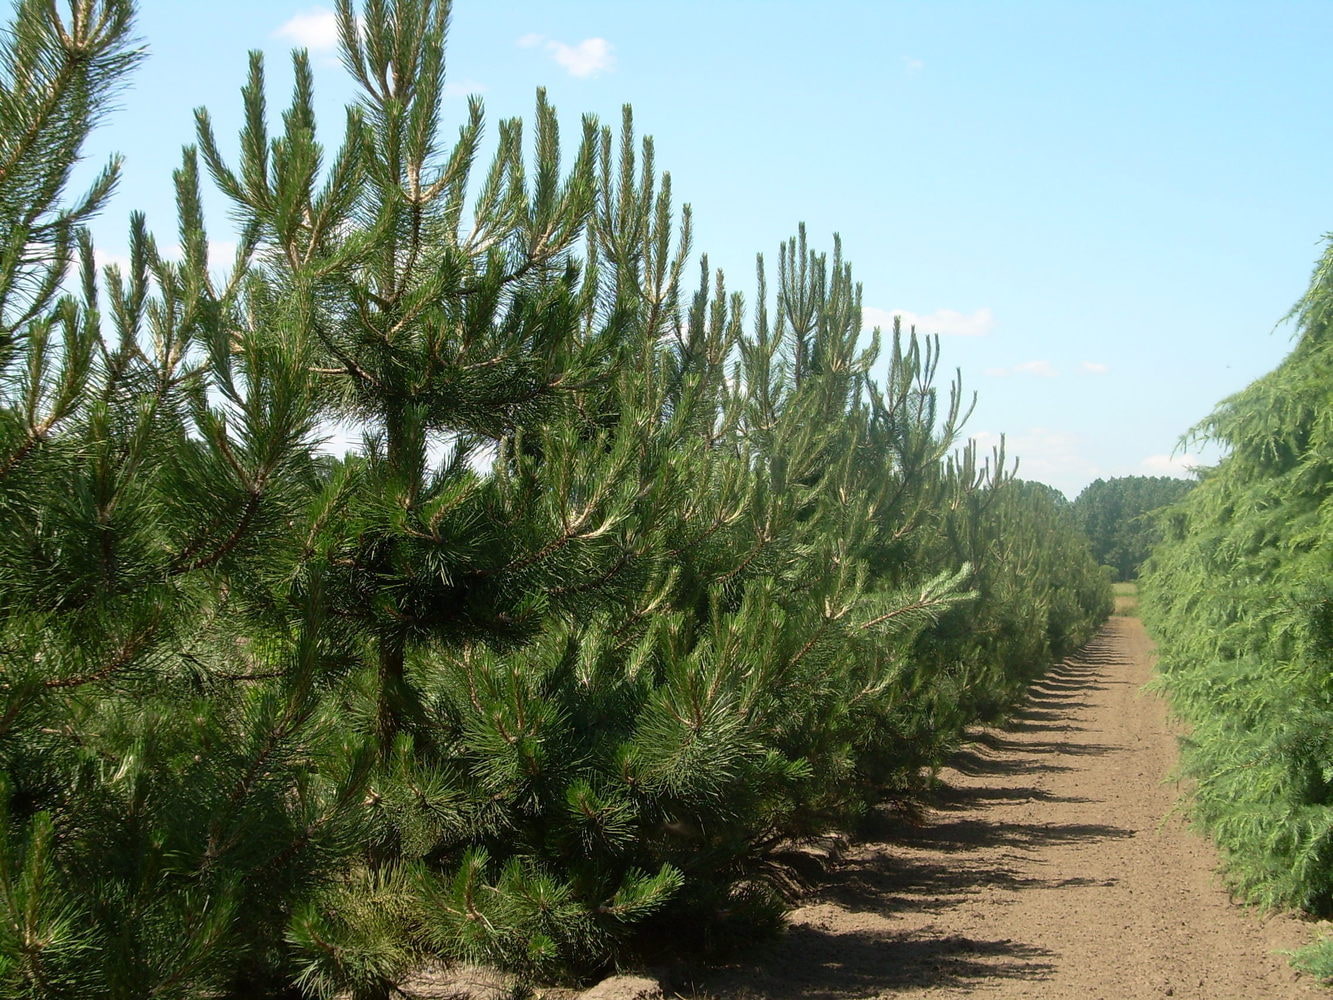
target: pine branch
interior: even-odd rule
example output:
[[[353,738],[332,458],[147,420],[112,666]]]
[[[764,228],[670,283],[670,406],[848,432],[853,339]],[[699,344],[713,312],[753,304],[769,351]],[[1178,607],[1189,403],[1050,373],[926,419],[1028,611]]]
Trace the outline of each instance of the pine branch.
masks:
[[[197,558],[193,558],[204,546],[211,536],[202,533],[170,562],[167,572],[168,576],[175,576],[208,568],[218,563],[232,552],[246,536],[253,520],[258,513],[263,497],[262,489],[251,487],[248,491],[248,497],[235,526],[229,535],[210,552]]]
[[[48,689],[69,689],[103,681],[108,679],[131,664],[152,638],[156,630],[155,625],[132,634],[121,643],[120,647],[107,663],[98,669],[89,673],[65,678],[50,679],[43,682],[43,686]]]

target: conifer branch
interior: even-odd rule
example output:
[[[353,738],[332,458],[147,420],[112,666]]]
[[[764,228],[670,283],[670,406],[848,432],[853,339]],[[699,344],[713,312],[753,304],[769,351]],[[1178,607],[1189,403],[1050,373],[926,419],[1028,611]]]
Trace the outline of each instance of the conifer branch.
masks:
[[[47,436],[54,427],[57,418],[51,417],[35,427],[30,428],[25,440],[9,457],[0,468],[0,481],[4,480],[25,460],[34,449],[45,441]]]
[[[100,668],[90,673],[69,677],[48,679],[42,683],[45,688],[54,690],[74,688],[106,680],[131,664],[148,643],[155,630],[155,626],[133,634],[125,640],[112,658]]]
[[[230,554],[245,537],[255,516],[259,510],[263,496],[262,489],[256,486],[247,490],[248,498],[232,531],[222,542],[208,554],[191,559],[206,544],[210,536],[206,533],[199,536],[170,562],[167,572],[169,576],[175,576],[207,568],[214,565]]]
[[[548,590],[548,594],[553,597],[563,597],[573,595],[589,593],[600,589],[622,572],[638,554],[626,551],[607,569],[596,577],[574,584],[565,585]]]

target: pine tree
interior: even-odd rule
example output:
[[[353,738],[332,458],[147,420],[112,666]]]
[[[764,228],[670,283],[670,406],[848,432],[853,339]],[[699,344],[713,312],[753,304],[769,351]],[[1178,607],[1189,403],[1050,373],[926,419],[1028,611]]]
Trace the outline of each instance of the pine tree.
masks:
[[[0,824],[0,989],[20,996],[191,996],[260,978],[285,908],[347,834],[366,774],[323,693],[343,669],[344,641],[313,578],[299,615],[268,598],[298,566],[290,539],[319,475],[309,459],[318,399],[308,376],[309,353],[265,288],[250,282],[244,256],[223,280],[209,276],[193,155],[187,153],[176,176],[182,259],[174,263],[159,251],[141,216],[131,218],[129,266],[96,273],[91,241],[81,226],[109,195],[120,167],[114,159],[85,195],[67,202],[63,193],[81,144],[139,55],[132,41],[133,5],[121,0],[76,0],[63,15],[55,4],[22,2],[4,42],[0,137],[6,248],[1,265],[4,344],[0,357],[0,646],[4,651],[0,744],[3,820]]]
[[[562,176],[556,114],[538,94],[531,182],[518,121],[501,122],[495,156],[480,185],[473,219],[464,223],[464,198],[482,134],[482,106],[475,100],[452,149],[438,139],[448,4],[422,1],[338,7],[343,60],[362,90],[361,102],[349,111],[341,147],[324,173],[311,105],[311,79],[305,54],[294,57],[296,87],[281,135],[270,139],[264,119],[262,62],[252,59],[239,166],[228,166],[205,113],[197,120],[200,147],[214,179],[253,235],[265,286],[309,335],[326,414],[364,427],[364,453],[341,464],[326,488],[305,555],[339,616],[362,636],[361,666],[344,696],[348,721],[374,733],[379,749],[363,875],[373,885],[421,879],[433,895],[436,875],[467,880],[499,871],[485,933],[437,930],[437,943],[457,952],[518,963],[546,955],[525,894],[542,894],[547,874],[512,844],[525,826],[545,853],[549,809],[565,810],[565,779],[542,773],[568,727],[543,696],[543,655],[569,656],[571,623],[637,596],[646,566],[660,559],[663,514],[686,481],[684,455],[671,453],[684,423],[657,425],[665,396],[652,332],[664,327],[668,292],[647,293],[628,273],[644,266],[663,281],[656,262],[645,261],[635,227],[670,209],[669,197],[625,189],[611,208],[612,137],[586,120],[572,168]],[[296,938],[312,982],[331,983],[381,947],[379,926],[349,924],[348,907],[316,904]],[[616,923],[666,897],[677,877],[626,869],[593,885]],[[572,947],[603,934],[563,923]],[[511,841],[492,867],[480,847]],[[599,250],[582,269],[577,249],[586,240]],[[336,938],[348,942],[335,956],[317,943]],[[600,157],[604,182],[600,202],[594,166]],[[465,921],[476,915],[469,901],[458,905]]]

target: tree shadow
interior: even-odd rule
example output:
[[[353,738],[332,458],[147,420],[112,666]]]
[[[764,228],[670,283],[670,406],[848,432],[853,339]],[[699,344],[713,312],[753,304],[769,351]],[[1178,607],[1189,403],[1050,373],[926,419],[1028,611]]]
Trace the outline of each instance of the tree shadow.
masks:
[[[1058,710],[1064,712],[1091,707],[1091,703],[1085,699],[1073,699],[1072,693],[1067,695],[1055,694],[1050,694],[1038,697],[1029,696],[1025,708],[1021,711],[1038,711],[1049,712]],[[1078,690],[1086,691],[1086,688]]]
[[[1134,838],[1136,832],[1130,829],[1104,824],[1081,824],[1010,823],[987,820],[962,819],[934,823],[918,828],[904,828],[895,839],[905,846],[948,853],[1002,847],[1035,850],[1047,846]]]
[[[1003,727],[1004,731],[1014,733],[1051,733],[1068,734],[1079,731],[1081,727],[1077,727],[1070,723],[1065,723],[1037,721],[1031,721],[1020,719],[1007,722]]]
[[[1014,803],[1037,802],[1056,804],[1075,804],[1092,802],[1092,799],[1082,796],[1070,796],[1056,795],[1035,786],[968,787],[941,783],[933,792],[931,798],[932,807],[940,811],[955,811],[984,809],[993,803]]]
[[[1100,678],[1095,683],[1091,680],[1071,679],[1067,681],[1061,679],[1049,678],[1032,683],[1028,689],[1029,698],[1033,695],[1062,696],[1073,694],[1082,694],[1087,692],[1103,690],[1107,683]]]
[[[919,812],[884,805],[869,817],[861,834],[874,843],[822,870],[795,923],[777,941],[736,964],[708,972],[701,983],[690,982],[695,995],[799,1000],[842,1000],[925,986],[967,994],[999,979],[1037,983],[1053,977],[1055,954],[1037,943],[987,935],[984,939],[948,933],[951,909],[981,905],[996,888],[1010,894],[1114,884],[1116,880],[1047,876],[1040,852],[1049,847],[1133,838],[1136,830],[1102,823],[1024,821],[1043,811],[995,808],[1031,802],[1065,804],[1093,802],[1090,798],[1052,793],[1039,787],[1039,776],[1081,769],[1078,759],[1124,752],[1124,747],[1086,740],[1087,729],[1074,714],[1092,707],[1092,695],[1109,683],[1107,669],[1128,662],[1108,644],[1095,644],[1054,667],[1029,687],[1028,697],[1003,727],[972,730],[948,762],[961,780],[936,782],[926,800],[930,819],[921,823]]]
[[[815,902],[832,903],[852,913],[875,913],[887,916],[908,912],[937,912],[950,909],[985,890],[995,888],[1013,891],[1083,887],[1109,883],[1082,877],[1046,878],[1022,872],[1012,864],[1003,861],[959,860],[951,856],[943,860],[892,852],[891,846],[849,862],[839,867],[812,898]],[[954,843],[940,854],[951,854],[970,848]],[[901,845],[936,849],[932,840],[929,844]]]
[[[1073,767],[1045,761],[1035,761],[1018,758],[997,758],[987,757],[968,750],[959,750],[951,756],[948,763],[952,769],[970,777],[1004,777],[1033,774],[1038,772],[1053,773],[1071,771]]]
[[[1124,752],[1126,748],[1110,744],[1078,742],[1044,741],[1034,741],[1025,745],[1027,752],[1034,754],[1062,755],[1075,757],[1112,755]]]
[[[920,986],[966,989],[983,981],[1002,979],[1038,982],[1050,978],[1054,968],[1049,950],[1005,938],[983,939],[960,936],[925,938],[906,933],[883,934],[863,931],[834,933],[811,924],[791,927],[779,940],[766,948],[755,966],[707,977],[707,982],[680,982],[672,985],[682,992],[706,996],[720,993],[781,1000],[840,1000],[850,997],[874,996],[881,992]]]

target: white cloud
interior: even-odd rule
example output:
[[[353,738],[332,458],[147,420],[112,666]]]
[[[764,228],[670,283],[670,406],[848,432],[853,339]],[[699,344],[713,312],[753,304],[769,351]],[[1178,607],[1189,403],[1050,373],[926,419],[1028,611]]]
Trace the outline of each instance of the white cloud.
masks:
[[[1036,425],[1021,432],[1004,435],[1006,458],[1011,469],[1015,460],[1019,463],[1017,475],[1022,479],[1048,483],[1072,499],[1089,483],[1099,478],[1130,475],[1164,475],[1189,479],[1190,470],[1207,462],[1194,454],[1152,455],[1132,465],[1106,456],[1106,442],[1098,437]],[[980,459],[989,457],[992,448],[1000,444],[1001,434],[990,431],[982,431],[969,436],[977,445]]]
[[[99,284],[103,281],[104,268],[111,266],[117,267],[123,277],[128,276],[131,262],[128,253],[112,253],[94,246],[93,257],[94,271]],[[80,288],[81,274],[81,257],[76,253],[64,272],[62,283],[64,290],[71,294],[77,294]]]
[[[524,48],[544,47],[554,61],[574,77],[589,78],[614,69],[615,61],[612,44],[608,40],[598,37],[588,38],[572,45],[534,33],[528,33],[517,39],[516,44]]]
[[[443,94],[445,98],[464,97],[484,93],[488,88],[484,85],[469,78],[458,82],[448,82],[444,85]]]
[[[992,309],[984,307],[968,314],[949,309],[940,309],[928,314],[919,314],[903,309],[892,309],[888,310],[866,306],[862,311],[862,328],[879,327],[888,331],[892,328],[894,315],[900,317],[903,329],[908,330],[915,327],[918,333],[925,335],[938,334],[948,336],[984,336],[990,332],[994,323]]]
[[[234,263],[238,247],[236,241],[209,241],[208,252],[208,268],[215,276],[221,273],[229,274]],[[108,251],[101,248],[94,248],[94,264],[99,282],[103,279],[105,268],[113,266],[119,270],[123,279],[128,279],[131,268],[131,259],[127,250]],[[179,244],[170,244],[159,249],[165,261],[178,262],[182,259],[182,249]],[[76,261],[66,274],[66,281],[72,289],[78,278],[78,265]]]
[[[208,261],[210,269],[230,270],[235,263],[236,258],[239,247],[236,241],[210,241],[208,248]]]
[[[131,259],[128,253],[111,253],[98,248],[94,248],[94,263],[99,277],[105,268],[112,266],[117,267],[123,276],[127,276],[130,270]]]
[[[1034,360],[1013,366],[1014,372],[1020,374],[1029,374],[1040,377],[1057,377],[1059,373],[1048,360]]]
[[[1009,436],[989,431],[984,431],[969,435],[969,441],[976,444],[978,452],[981,457],[989,457],[990,453],[1001,444],[1002,439],[1004,440],[1007,454],[1011,452],[1011,446],[1012,442]],[[1012,456],[1010,453],[1009,458],[1012,464]]]
[[[997,367],[985,369],[984,374],[991,377],[1005,377],[1013,375],[1030,375],[1040,377],[1056,377],[1060,374],[1048,360],[1034,360],[1017,364],[1010,367]]]
[[[284,38],[298,46],[306,48],[314,52],[327,52],[335,50],[338,43],[338,33],[336,16],[333,11],[320,7],[314,7],[295,15],[273,32],[273,37]]]
[[[557,41],[548,42],[546,47],[557,63],[568,71],[572,76],[583,78],[591,77],[612,69],[615,63],[611,44],[603,38],[588,38],[573,46]]]
[[[887,310],[871,307],[862,307],[862,329],[871,329],[878,327],[887,331],[891,331],[893,323],[894,314]]]
[[[1149,456],[1143,459],[1139,465],[1150,474],[1172,476],[1178,478],[1190,478],[1193,470],[1202,464],[1198,456],[1187,454],[1159,454]]]
[[[1084,374],[1099,375],[1109,373],[1111,369],[1109,365],[1104,363],[1087,361],[1082,361],[1080,367],[1080,372]]]
[[[238,248],[237,241],[216,241],[210,240],[208,245],[207,260],[210,272],[229,272],[234,264]],[[178,243],[161,248],[162,257],[169,261],[178,262],[182,259],[182,248]]]
[[[1023,479],[1047,483],[1059,489],[1072,499],[1086,483],[1107,474],[1106,470],[1084,455],[1085,439],[1078,434],[1041,427],[1033,427],[1022,433],[1005,435],[1006,455],[1011,470],[1015,459],[1019,460],[1018,476]],[[971,436],[982,456],[988,456],[991,448],[999,444],[1000,435],[992,432],[981,432]]]
[[[903,57],[904,72],[909,76],[915,76],[920,74],[925,68],[925,63],[922,59],[911,57]]]

